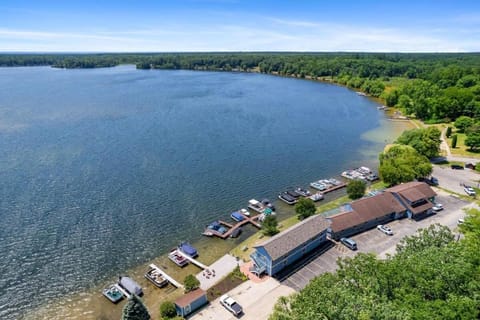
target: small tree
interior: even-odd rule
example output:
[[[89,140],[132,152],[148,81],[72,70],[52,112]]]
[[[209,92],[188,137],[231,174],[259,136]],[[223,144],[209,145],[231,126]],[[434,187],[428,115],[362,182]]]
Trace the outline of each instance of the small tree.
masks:
[[[121,320],[150,320],[151,318],[149,314],[147,309],[139,297],[134,294],[129,298],[129,299],[127,304],[124,306]]]
[[[267,215],[264,219],[262,223],[262,230],[263,234],[268,236],[272,236],[278,233],[279,232],[278,227],[277,229],[278,223],[276,217],[273,215]]]
[[[469,149],[472,151],[473,151],[480,147],[480,133],[474,132],[472,133],[468,133],[466,138],[465,141],[465,145],[471,148]]]
[[[163,320],[164,319],[169,319],[177,317],[175,316],[177,315],[175,306],[173,302],[169,301],[164,301],[160,306],[160,314]]]
[[[364,196],[366,189],[366,184],[364,181],[360,180],[353,180],[348,183],[347,188],[347,193],[350,199],[354,199],[352,200],[358,199]]]
[[[450,138],[450,137],[452,133],[452,129],[451,127],[447,127],[446,133],[446,137],[449,138]]]
[[[185,277],[184,282],[185,291],[188,292],[189,292],[196,289],[200,286],[200,282],[194,275],[190,274]]]
[[[452,141],[451,146],[452,148],[456,148],[457,144],[457,136],[455,133],[452,137]]]
[[[297,203],[295,206],[295,210],[297,214],[299,219],[302,220],[306,218],[315,214],[316,210],[315,204],[314,204],[313,200],[306,198],[301,198]]]
[[[461,116],[457,118],[454,124],[458,131],[462,133],[464,132],[470,127],[474,124],[474,119],[471,118],[467,116]]]

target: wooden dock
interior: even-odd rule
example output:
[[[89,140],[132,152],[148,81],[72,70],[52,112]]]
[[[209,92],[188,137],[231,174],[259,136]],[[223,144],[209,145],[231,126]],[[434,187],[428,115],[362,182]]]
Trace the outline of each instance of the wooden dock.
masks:
[[[203,264],[197,260],[191,257],[180,250],[176,251],[182,256],[195,265],[202,269],[208,269],[208,266],[207,266]]]
[[[229,230],[223,234],[215,230],[207,229],[205,230],[203,234],[209,236],[215,236],[224,239],[228,238],[235,230],[248,223],[250,223],[256,227],[260,229],[261,228],[261,224],[257,222],[258,218],[262,215],[260,214],[252,217],[241,214],[244,218],[245,219],[239,222],[234,225],[231,224],[220,220],[218,222],[230,228],[229,229]]]
[[[130,297],[131,299],[131,295],[122,287],[118,284],[115,284],[115,286],[123,295],[129,299]]]
[[[149,265],[152,268],[156,270],[166,279],[174,286],[178,288],[183,288],[183,285],[178,282],[167,274],[162,270],[154,264],[153,263]]]
[[[348,185],[346,183],[342,183],[338,185],[334,185],[326,189],[327,190],[320,191],[321,194],[325,194],[345,187]]]

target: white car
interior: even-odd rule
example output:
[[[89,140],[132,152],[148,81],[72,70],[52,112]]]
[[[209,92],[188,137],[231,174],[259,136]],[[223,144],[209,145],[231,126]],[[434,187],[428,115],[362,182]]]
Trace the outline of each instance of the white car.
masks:
[[[438,203],[434,205],[432,209],[433,209],[433,211],[437,212],[443,210],[444,208],[442,204]]]
[[[467,195],[471,196],[475,196],[476,194],[475,190],[473,188],[469,186],[465,186],[464,189],[464,190],[467,194]]]
[[[233,315],[238,316],[243,312],[242,307],[232,298],[228,295],[226,294],[220,297],[220,303],[229,311],[233,314]]]
[[[459,225],[464,223],[465,222],[464,218],[459,218],[457,223],[459,224]]]
[[[377,225],[377,229],[386,234],[387,235],[393,235],[393,231],[392,230],[389,226],[385,225]]]

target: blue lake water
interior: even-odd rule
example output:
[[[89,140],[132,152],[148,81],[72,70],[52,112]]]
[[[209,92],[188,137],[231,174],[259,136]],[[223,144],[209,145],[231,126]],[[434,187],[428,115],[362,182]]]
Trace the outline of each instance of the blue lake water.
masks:
[[[20,318],[28,310],[71,292],[86,290],[126,270],[164,253],[181,239],[198,240],[205,224],[245,205],[250,198],[274,198],[283,188],[295,185],[307,186],[313,180],[333,176],[348,168],[365,164],[373,165],[385,141],[361,138],[365,133],[381,126],[384,116],[375,103],[344,88],[326,84],[257,74],[180,71],[136,70],[130,65],[115,68],[86,70],[63,70],[46,67],[18,68],[0,68],[0,257],[0,319]]]

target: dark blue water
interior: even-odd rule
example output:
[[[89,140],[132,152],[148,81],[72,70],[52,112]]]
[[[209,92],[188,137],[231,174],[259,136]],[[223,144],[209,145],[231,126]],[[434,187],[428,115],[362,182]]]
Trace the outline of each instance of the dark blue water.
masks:
[[[336,175],[346,168],[372,162],[377,155],[367,156],[361,149],[381,151],[382,144],[361,139],[362,134],[378,126],[383,116],[374,103],[344,88],[313,82],[255,74],[179,71],[137,70],[128,66],[107,69],[85,70],[62,70],[45,67],[25,68],[0,68],[0,289],[0,319],[18,318],[28,309],[36,307],[68,292],[83,290],[163,253],[181,239],[196,240],[207,222],[246,205],[250,198],[273,197],[286,186],[305,185],[316,179]]]

